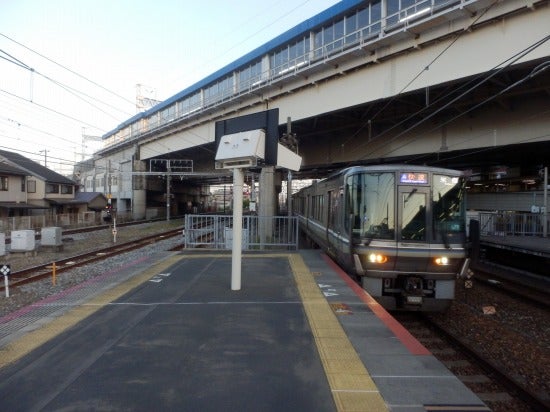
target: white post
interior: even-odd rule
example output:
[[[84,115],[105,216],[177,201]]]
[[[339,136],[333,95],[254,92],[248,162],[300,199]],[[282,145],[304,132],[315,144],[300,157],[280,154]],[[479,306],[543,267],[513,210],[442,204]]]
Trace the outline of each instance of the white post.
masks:
[[[116,243],[117,233],[116,222],[116,218],[113,218],[113,227],[112,231],[113,237],[113,243]]]
[[[233,174],[233,232],[232,255],[232,267],[231,290],[241,290],[241,266],[242,244],[242,228],[243,206],[243,196],[244,174],[243,169],[235,168]]]
[[[9,290],[9,286],[8,275],[4,275],[5,290],[5,294],[6,298],[8,298],[10,297]]]

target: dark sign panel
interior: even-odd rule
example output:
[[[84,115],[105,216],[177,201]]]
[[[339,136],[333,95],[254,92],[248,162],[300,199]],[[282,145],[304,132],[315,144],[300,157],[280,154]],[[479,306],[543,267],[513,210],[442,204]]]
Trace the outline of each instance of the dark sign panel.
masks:
[[[427,184],[428,182],[428,175],[427,173],[417,172],[409,172],[405,173],[401,173],[400,182],[400,183],[413,184]]]

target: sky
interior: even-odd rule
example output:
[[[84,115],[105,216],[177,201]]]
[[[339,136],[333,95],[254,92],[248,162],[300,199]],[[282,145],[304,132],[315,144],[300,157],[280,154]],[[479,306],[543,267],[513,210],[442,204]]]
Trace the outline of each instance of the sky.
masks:
[[[172,96],[305,20],[336,4],[337,0],[271,0],[230,2],[226,0],[160,0],[156,2],[144,0],[0,0],[0,149],[19,153],[63,174],[70,174],[74,163],[90,156],[102,143],[91,138],[83,140],[82,136],[101,136],[136,114],[136,85],[140,84],[142,95],[161,101]]]

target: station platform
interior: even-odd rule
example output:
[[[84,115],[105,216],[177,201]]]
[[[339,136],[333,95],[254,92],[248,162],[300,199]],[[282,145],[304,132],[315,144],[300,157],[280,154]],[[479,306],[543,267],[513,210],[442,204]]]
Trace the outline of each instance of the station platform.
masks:
[[[489,411],[486,406],[354,282],[317,249],[290,253],[244,253],[242,257],[242,285],[239,291],[231,291],[231,255],[227,253],[188,252],[158,254],[114,270],[0,319],[0,409],[8,411],[152,411],[412,411]]]
[[[518,252],[525,254],[538,256],[546,258],[550,258],[550,237],[532,236],[509,236],[485,235],[480,238],[481,245]]]

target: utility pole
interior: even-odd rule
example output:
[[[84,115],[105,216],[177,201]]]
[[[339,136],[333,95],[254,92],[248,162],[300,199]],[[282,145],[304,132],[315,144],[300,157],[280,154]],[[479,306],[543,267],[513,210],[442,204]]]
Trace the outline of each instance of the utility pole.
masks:
[[[180,175],[185,172],[193,172],[193,160],[173,159],[151,159],[150,164],[150,173],[154,173],[154,165],[162,165],[161,170],[165,168],[166,172],[161,172],[161,174],[166,176],[166,205],[167,211],[166,215],[168,220],[170,220],[171,192],[170,188],[171,178],[172,174]]]
[[[167,212],[166,217],[167,215],[167,221],[171,220],[170,219],[170,198],[171,196],[170,191],[171,171],[171,167],[170,160],[167,160],[166,164],[167,170],[166,178],[167,184],[166,190],[167,200],[166,206],[167,208]]]
[[[44,166],[47,167],[47,152],[50,150],[43,149],[45,150],[40,150],[39,153],[44,153]]]
[[[85,154],[85,150],[86,146],[85,142],[88,141],[101,141],[103,140],[101,136],[87,135],[86,132],[86,127],[82,127],[81,138],[82,136],[82,139],[81,160],[84,160]]]
[[[108,188],[108,195],[107,193],[108,201],[109,205],[111,205],[112,200],[112,185],[111,166],[111,161],[109,158],[108,162],[108,166],[106,176]]]

